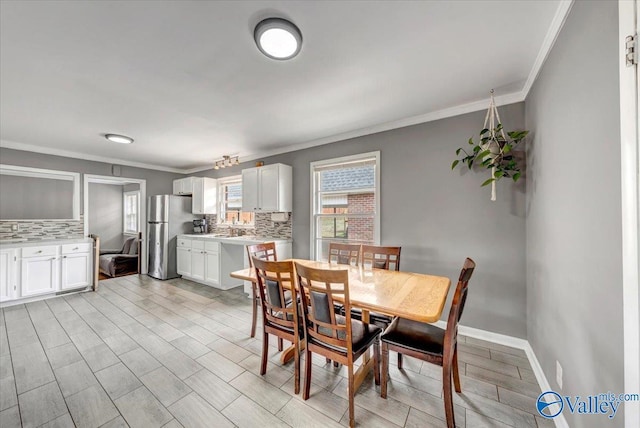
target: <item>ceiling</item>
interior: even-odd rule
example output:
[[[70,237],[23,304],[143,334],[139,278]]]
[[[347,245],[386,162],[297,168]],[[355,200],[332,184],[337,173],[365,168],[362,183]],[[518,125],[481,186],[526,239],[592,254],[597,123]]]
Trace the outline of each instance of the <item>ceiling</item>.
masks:
[[[110,2],[42,1],[0,2],[0,139],[3,146],[176,171],[210,168],[213,161],[227,154],[239,154],[243,160],[406,125],[463,112],[486,108],[488,91],[494,87],[502,104],[522,100],[554,39],[567,8],[561,0],[547,1],[344,1],[340,2],[246,1],[146,1]],[[291,61],[273,61],[260,53],[253,42],[253,27],[262,19],[273,16],[288,18],[301,29],[304,44],[299,55]],[[132,145],[113,144],[102,138],[104,133],[124,134],[136,139]]]

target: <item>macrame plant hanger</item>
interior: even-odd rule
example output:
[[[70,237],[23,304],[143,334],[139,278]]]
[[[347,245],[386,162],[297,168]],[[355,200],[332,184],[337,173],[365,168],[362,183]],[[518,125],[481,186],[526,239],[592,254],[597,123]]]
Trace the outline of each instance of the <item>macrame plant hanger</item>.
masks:
[[[493,160],[502,150],[496,139],[496,134],[495,129],[497,125],[501,123],[494,97],[494,91],[493,88],[490,92],[490,103],[484,122],[483,129],[489,129],[489,141],[482,146],[482,150],[488,150],[491,152],[486,156]],[[491,170],[491,176],[494,180],[491,184],[491,201],[496,201],[496,184],[495,175],[496,169],[494,165]],[[501,128],[499,132],[505,142],[507,139],[503,128]]]

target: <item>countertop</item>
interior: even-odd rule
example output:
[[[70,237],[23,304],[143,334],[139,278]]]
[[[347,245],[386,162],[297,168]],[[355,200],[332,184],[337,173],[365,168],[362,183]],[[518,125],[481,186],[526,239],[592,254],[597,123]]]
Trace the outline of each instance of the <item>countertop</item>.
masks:
[[[38,241],[32,240],[22,239],[0,240],[0,248],[16,248],[35,247],[39,246],[60,245],[74,243],[79,243],[92,242],[92,239],[83,237],[84,238],[62,238],[58,239],[36,240]]]
[[[180,238],[192,239],[199,240],[210,240],[226,244],[243,245],[267,242],[294,242],[289,238],[285,238],[261,236],[250,235],[236,236],[231,237],[222,235],[212,234],[185,234],[177,236]]]

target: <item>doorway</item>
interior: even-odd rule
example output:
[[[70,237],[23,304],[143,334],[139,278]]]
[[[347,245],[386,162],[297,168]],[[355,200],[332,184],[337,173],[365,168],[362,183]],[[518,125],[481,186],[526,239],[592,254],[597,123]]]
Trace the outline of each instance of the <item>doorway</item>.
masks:
[[[140,274],[147,274],[148,268],[146,237],[146,180],[130,178],[92,175],[84,174],[84,183],[83,201],[84,209],[84,233],[87,237],[90,233],[101,234],[101,248],[117,250],[123,248],[123,243],[130,237],[135,237],[141,234],[140,257]]]

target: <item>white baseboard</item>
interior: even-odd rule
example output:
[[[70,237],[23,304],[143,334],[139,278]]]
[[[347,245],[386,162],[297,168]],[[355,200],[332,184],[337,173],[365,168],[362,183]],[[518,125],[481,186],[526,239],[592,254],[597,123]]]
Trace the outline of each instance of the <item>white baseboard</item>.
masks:
[[[551,387],[533,350],[530,344],[527,340],[497,333],[470,327],[458,325],[458,333],[462,335],[502,345],[524,350],[526,354],[536,378],[538,384],[542,391],[550,391]],[[570,428],[563,414],[561,414],[553,419],[557,428]],[[433,324],[445,330],[447,322],[440,320]]]

